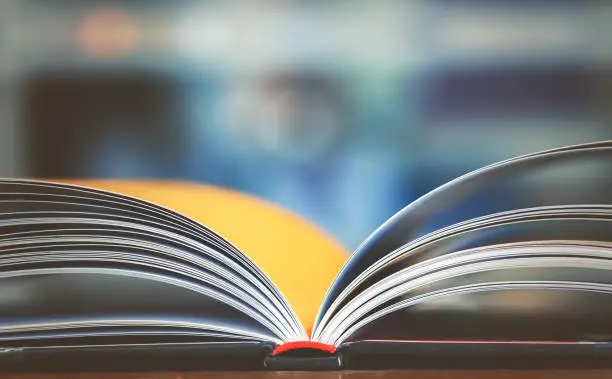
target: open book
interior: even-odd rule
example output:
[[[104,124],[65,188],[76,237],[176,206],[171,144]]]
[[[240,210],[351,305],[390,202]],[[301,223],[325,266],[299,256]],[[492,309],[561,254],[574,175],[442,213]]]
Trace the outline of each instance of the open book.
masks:
[[[310,335],[275,283],[243,253],[211,229],[169,209],[125,195],[72,185],[40,181],[6,179],[0,181],[0,365],[11,368],[56,367],[106,367],[175,368],[294,369],[387,367],[416,367],[424,364],[461,365],[469,363],[507,366],[513,362],[566,364],[574,359],[588,365],[609,362],[612,336],[612,141],[560,148],[509,159],[463,175],[412,202],[376,230],[350,257],[321,301]],[[285,247],[290,257],[292,246]]]

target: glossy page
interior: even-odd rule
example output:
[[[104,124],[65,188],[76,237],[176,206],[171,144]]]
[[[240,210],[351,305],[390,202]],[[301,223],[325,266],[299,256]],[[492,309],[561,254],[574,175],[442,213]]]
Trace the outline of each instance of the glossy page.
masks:
[[[314,338],[329,342],[331,334],[342,332],[332,330],[343,322],[343,308],[351,302],[359,309],[361,300],[356,300],[366,291],[370,291],[372,300],[380,282],[416,264],[426,264],[431,259],[468,248],[494,246],[514,242],[563,240],[576,241],[577,245],[585,241],[610,241],[612,230],[610,224],[612,196],[608,189],[612,179],[612,141],[562,148],[511,159],[472,172],[442,186],[412,203],[378,229],[350,258],[333,285],[319,313]],[[483,202],[484,206],[468,207],[475,202]],[[587,274],[580,279],[585,282],[590,282]],[[329,321],[335,317],[337,322],[330,326]]]
[[[292,311],[267,277],[247,258],[230,244],[210,230],[176,213],[143,201],[111,193],[74,186],[32,181],[5,180],[0,183],[0,225],[3,237],[0,241],[0,283],[4,297],[0,305],[3,311],[2,340],[10,344],[17,340],[30,342],[46,338],[54,344],[75,343],[91,344],[93,339],[99,341],[132,341],[129,336],[137,335],[148,341],[177,341],[184,335],[186,341],[251,340],[277,342],[302,338],[305,334]]]

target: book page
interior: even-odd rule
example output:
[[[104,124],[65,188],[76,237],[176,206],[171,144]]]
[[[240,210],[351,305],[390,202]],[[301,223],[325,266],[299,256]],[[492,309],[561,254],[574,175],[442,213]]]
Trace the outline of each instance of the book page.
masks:
[[[413,202],[380,227],[351,257],[334,283],[319,313],[315,330],[321,330],[326,322],[347,302],[364,290],[363,281],[378,272],[380,279],[393,271],[381,271],[411,248],[409,244],[422,238],[428,241],[440,230],[454,227],[491,214],[502,214],[507,211],[535,208],[548,206],[552,207],[577,204],[575,207],[604,204],[610,204],[610,182],[609,171],[612,166],[612,142],[602,142],[557,149],[506,160],[469,173],[436,189]],[[397,270],[410,263],[397,264]],[[446,247],[447,251],[452,251],[454,247]],[[418,262],[418,258],[414,258],[412,262]],[[560,215],[565,211],[559,210]]]
[[[115,337],[134,333],[200,336],[205,339],[227,338],[278,342],[304,338],[305,334],[297,318],[282,296],[265,275],[247,258],[228,242],[210,230],[178,214],[150,203],[116,194],[79,187],[32,181],[2,180],[0,184],[0,204],[4,212],[0,213],[0,225],[3,237],[0,243],[0,281],[4,288],[15,287],[17,304],[7,301],[5,334],[26,333],[23,337],[35,340],[42,329],[57,339],[60,333],[66,338],[88,335],[89,329],[78,325],[95,325],[105,337],[112,330],[118,331],[124,319],[136,320]],[[48,305],[45,299],[55,299],[57,307]],[[43,280],[49,277],[54,279],[49,284]],[[40,296],[50,290],[50,297]]]
[[[117,180],[72,180],[66,182],[120,193],[137,197],[169,208],[203,224],[228,240],[253,261],[258,268],[267,275],[283,295],[297,315],[306,332],[310,335],[317,312],[334,278],[348,258],[350,253],[334,239],[309,221],[298,216],[276,205],[243,193],[205,185],[184,182]]]

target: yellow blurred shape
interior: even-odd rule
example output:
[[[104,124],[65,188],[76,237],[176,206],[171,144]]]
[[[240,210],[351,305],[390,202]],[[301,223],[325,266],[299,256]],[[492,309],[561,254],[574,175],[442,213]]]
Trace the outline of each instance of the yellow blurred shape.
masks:
[[[90,180],[60,180],[64,182],[115,192],[140,198],[174,210],[202,223],[228,240],[242,251],[264,271],[281,291],[297,314],[309,334],[318,309],[328,288],[348,256],[347,251],[332,238],[306,220],[273,204],[242,193],[210,186],[186,182],[162,181]]]

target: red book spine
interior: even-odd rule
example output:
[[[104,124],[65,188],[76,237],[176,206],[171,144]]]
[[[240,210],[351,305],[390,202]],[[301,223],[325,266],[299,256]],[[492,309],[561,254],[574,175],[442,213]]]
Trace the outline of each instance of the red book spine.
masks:
[[[336,346],[319,342],[311,341],[294,341],[292,342],[287,342],[283,344],[276,346],[271,355],[275,356],[288,351],[299,349],[313,349],[318,350],[332,354],[336,352]]]

